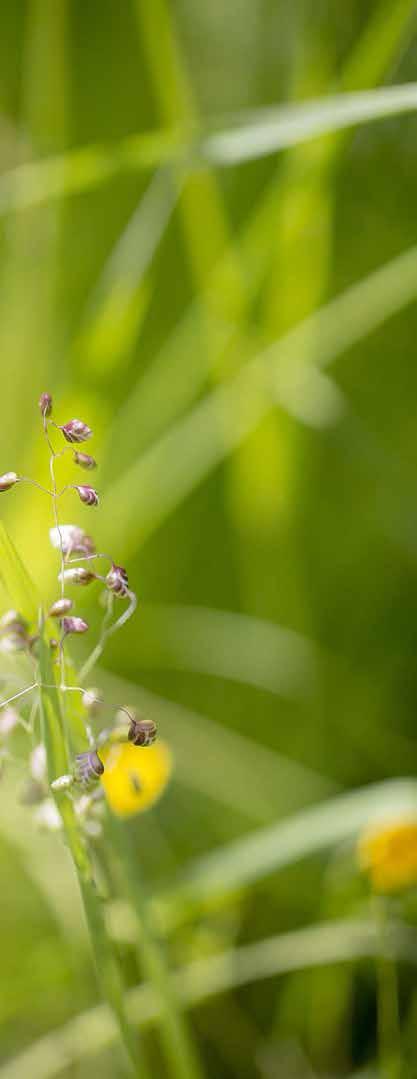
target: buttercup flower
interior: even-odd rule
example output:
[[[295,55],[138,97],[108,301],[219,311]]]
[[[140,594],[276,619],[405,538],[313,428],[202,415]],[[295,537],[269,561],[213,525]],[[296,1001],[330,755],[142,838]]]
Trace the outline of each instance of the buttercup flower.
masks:
[[[114,746],[101,752],[106,769],[101,779],[109,806],[115,814],[121,817],[128,817],[151,807],[164,792],[172,772],[172,757],[168,746],[163,740],[142,750],[129,743]]]
[[[71,443],[78,443],[88,440],[92,435],[92,430],[81,420],[74,418],[66,423],[65,425],[61,425],[60,428],[66,440]]]
[[[358,846],[358,856],[361,869],[369,875],[373,889],[377,892],[387,893],[399,891],[417,884],[417,817],[410,817],[386,824],[370,826],[361,836]]]

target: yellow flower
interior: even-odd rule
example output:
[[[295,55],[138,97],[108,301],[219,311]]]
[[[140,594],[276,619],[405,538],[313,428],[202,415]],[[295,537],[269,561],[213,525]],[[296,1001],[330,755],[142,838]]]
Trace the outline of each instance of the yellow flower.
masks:
[[[417,818],[407,818],[388,824],[370,827],[361,836],[358,847],[358,855],[361,868],[368,873],[374,890],[378,892],[395,892],[417,884]]]
[[[136,747],[129,743],[114,746],[107,750],[101,752],[105,770],[101,779],[110,808],[120,817],[128,817],[149,808],[162,794],[169,780],[172,768],[172,754],[167,744],[159,740],[155,744],[145,748]]]

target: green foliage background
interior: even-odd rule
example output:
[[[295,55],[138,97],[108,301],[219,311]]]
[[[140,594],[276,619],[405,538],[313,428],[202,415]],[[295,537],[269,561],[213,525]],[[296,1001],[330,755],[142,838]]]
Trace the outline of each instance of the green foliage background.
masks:
[[[42,389],[53,393],[57,418],[83,417],[94,429],[102,506],[94,516],[68,498],[65,513],[93,530],[101,547],[126,566],[141,603],[137,617],[105,652],[101,682],[111,694],[143,702],[175,749],[176,777],[160,806],[130,827],[174,966],[330,920],[369,916],[368,899],[349,844],[309,856],[309,816],[305,816],[305,857],[202,904],[184,918],[155,896],[167,895],[195,859],[343,791],[416,773],[417,515],[416,361],[417,229],[417,120],[412,110],[259,155],[264,107],[273,126],[280,106],[417,79],[416,3],[358,0],[240,0],[199,4],[194,0],[4,0],[0,13],[0,468],[48,479],[36,402]],[[0,792],[1,1076],[49,1076],[45,1056],[5,1062],[97,1002],[97,990],[72,872],[56,838],[38,836],[17,799],[15,776],[6,774]],[[374,962],[362,957],[303,970],[304,942],[294,936],[295,969],[232,989],[193,1009],[192,1018],[207,1074],[217,1079],[352,1074],[376,1058]],[[46,599],[53,598],[55,565],[47,540],[50,507],[38,492],[17,488],[2,500],[2,518]],[[83,1077],[94,1064],[104,1077],[124,1074],[115,1045],[84,1056],[85,1024],[76,1063],[60,1060],[61,1075]],[[412,966],[400,971],[404,1060],[415,1060],[415,978]],[[209,136],[248,127],[248,160],[219,162]],[[113,911],[128,979],[138,981],[125,908]],[[93,625],[99,623],[93,597],[83,592],[79,605]],[[344,308],[324,307],[359,282]],[[165,1074],[149,1033],[157,1077]],[[411,896],[406,915],[412,925],[417,912]],[[301,323],[300,336],[277,341]],[[392,262],[384,278],[370,276]]]

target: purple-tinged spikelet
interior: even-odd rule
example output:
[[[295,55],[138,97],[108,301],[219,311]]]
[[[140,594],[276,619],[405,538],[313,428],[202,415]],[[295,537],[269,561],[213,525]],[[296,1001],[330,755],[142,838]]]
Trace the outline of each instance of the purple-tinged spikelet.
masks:
[[[96,750],[90,750],[76,756],[75,773],[75,777],[78,782],[87,785],[93,781],[98,780],[104,771],[104,766]]]
[[[82,618],[74,616],[70,616],[62,618],[62,627],[65,635],[71,633],[80,634],[85,632],[89,629],[88,624]]]
[[[97,506],[99,503],[99,498],[98,494],[95,489],[88,485],[75,485],[75,489],[76,489],[82,502],[88,505],[92,505]]]
[[[72,554],[78,554],[84,556],[94,555],[96,550],[93,539],[85,533],[83,529],[76,525],[67,525],[61,524],[59,528],[55,527],[50,529],[50,537],[51,543],[54,548],[59,550],[62,542],[63,555],[67,558]]]
[[[0,476],[0,492],[7,491],[17,483],[19,479],[17,473],[13,471],[10,471],[5,473]]]
[[[81,566],[76,566],[65,569],[62,573],[58,573],[58,580],[62,582],[63,581],[71,584],[75,584],[84,586],[87,585],[96,579],[96,575],[91,571]]]
[[[52,409],[52,397],[49,393],[45,392],[40,395],[39,401],[39,407],[41,414],[44,418],[50,416]]]
[[[74,451],[74,462],[82,468],[86,470],[92,470],[97,467],[97,463],[94,457],[88,454],[78,451]]]
[[[157,735],[157,729],[156,725],[152,720],[142,719],[136,719],[135,717],[131,717],[128,735],[128,739],[136,746],[146,747],[152,745],[156,739]]]
[[[70,443],[80,443],[89,439],[92,435],[92,430],[81,420],[75,418],[68,421],[66,424],[59,426],[66,440]]]
[[[117,596],[122,597],[126,595],[129,587],[128,576],[126,571],[123,567],[113,563],[111,568],[106,577],[107,588]]]
[[[55,601],[52,605],[48,613],[49,617],[61,618],[67,614],[71,611],[73,605],[73,601],[68,598],[64,597]]]

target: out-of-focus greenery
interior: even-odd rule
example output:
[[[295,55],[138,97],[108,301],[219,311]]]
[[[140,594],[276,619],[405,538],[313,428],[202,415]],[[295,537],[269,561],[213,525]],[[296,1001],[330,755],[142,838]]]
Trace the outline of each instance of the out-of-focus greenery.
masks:
[[[317,1075],[349,1075],[377,1065],[375,957],[379,947],[368,890],[357,869],[353,839],[374,813],[393,815],[416,806],[417,486],[417,366],[415,360],[417,273],[417,86],[390,93],[388,87],[415,82],[417,73],[417,4],[407,0],[242,0],[199,4],[194,0],[4,0],[0,14],[0,468],[49,479],[36,402],[42,390],[52,392],[57,418],[83,417],[93,428],[102,506],[97,512],[66,502],[65,516],[93,529],[100,546],[126,566],[141,603],[136,618],[110,643],[95,679],[113,699],[140,702],[172,745],[176,760],[173,782],[159,805],[127,826],[149,891],[151,910],[173,968],[187,966],[178,983],[187,1001],[206,1076],[218,1079],[305,1079]],[[1,1059],[3,1079],[124,1074],[112,1022],[99,999],[76,886],[60,839],[38,834],[18,800],[19,780],[11,769],[0,785]],[[17,488],[1,498],[2,516],[43,595],[52,601],[56,564],[47,540],[50,505],[36,490]],[[415,1075],[417,997],[414,966],[417,905],[412,893],[394,909],[406,923],[397,933],[404,1075]],[[129,983],[136,987],[135,924],[122,898],[110,911]],[[132,989],[132,1017],[147,1023],[158,1008],[144,988]],[[94,627],[99,623],[95,603],[86,589],[78,604]],[[148,1039],[157,1079],[165,1075],[151,1026]],[[7,564],[0,577],[7,592]]]

